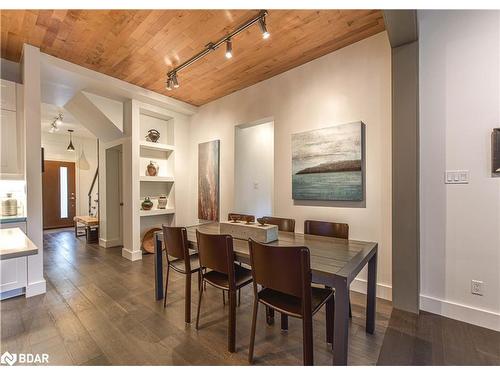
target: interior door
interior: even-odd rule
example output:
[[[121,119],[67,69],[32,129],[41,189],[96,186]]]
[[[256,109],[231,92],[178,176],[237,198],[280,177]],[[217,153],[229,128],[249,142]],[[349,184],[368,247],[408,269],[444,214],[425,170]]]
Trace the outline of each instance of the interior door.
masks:
[[[47,160],[44,162],[43,183],[43,225],[45,229],[69,227],[74,225],[73,219],[76,214],[76,200],[75,177],[75,162],[52,161]]]

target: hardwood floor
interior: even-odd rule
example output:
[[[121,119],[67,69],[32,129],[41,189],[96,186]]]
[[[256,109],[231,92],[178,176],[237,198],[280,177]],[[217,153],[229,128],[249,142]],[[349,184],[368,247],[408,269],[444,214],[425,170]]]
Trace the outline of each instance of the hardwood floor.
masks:
[[[208,286],[202,306],[199,331],[184,322],[184,278],[172,272],[167,303],[167,308],[163,310],[162,301],[154,301],[153,257],[145,255],[142,261],[131,262],[121,257],[121,248],[104,249],[94,245],[86,245],[83,238],[75,239],[72,230],[47,232],[44,236],[44,257],[47,294],[26,299],[22,296],[1,302],[2,351],[48,353],[50,364],[128,365],[247,365],[253,294],[251,285],[243,289],[241,304],[237,311],[237,352],[233,354],[226,351],[228,306],[223,306],[221,292]],[[260,308],[255,349],[255,365],[300,365],[302,361],[302,330],[300,320],[289,319],[289,332],[280,332],[279,316],[274,326],[266,326],[264,310]],[[353,316],[350,329],[349,364],[376,364],[391,310],[391,304],[382,300],[378,302],[376,331],[373,336],[364,332],[364,296],[352,292]],[[322,310],[314,318],[314,360],[316,365],[331,365],[333,356],[325,340],[325,316]],[[196,278],[193,278],[192,312],[197,310]]]
[[[223,306],[221,292],[208,286],[202,307],[199,331],[184,322],[184,277],[172,272],[166,310],[161,301],[154,301],[153,274],[153,257],[145,254],[142,261],[131,262],[121,257],[121,248],[104,249],[94,245],[86,245],[84,238],[74,239],[73,229],[65,231],[49,231],[44,236],[44,257],[47,291],[45,295],[30,298],[18,297],[1,302],[1,351],[37,353],[48,353],[51,365],[77,364],[88,365],[247,365],[253,291],[251,285],[242,290],[241,306],[237,308],[237,352],[232,354],[226,351],[228,306]],[[393,312],[390,302],[378,299],[375,335],[369,335],[364,331],[365,296],[352,291],[353,317],[350,323],[348,364],[354,365],[397,364],[499,364],[499,333],[486,330],[424,312],[419,318],[397,311]],[[255,365],[300,365],[302,361],[302,332],[300,320],[290,318],[288,332],[281,332],[278,315],[274,326],[266,326],[264,312],[262,307],[259,312],[255,350]],[[314,318],[314,364],[319,365],[331,365],[333,356],[325,340],[325,318],[323,309]],[[196,278],[193,278],[192,319],[197,306]],[[475,359],[465,353],[469,345],[476,350]]]
[[[500,365],[500,332],[487,329],[422,311],[419,316],[393,309],[378,361],[378,365]]]

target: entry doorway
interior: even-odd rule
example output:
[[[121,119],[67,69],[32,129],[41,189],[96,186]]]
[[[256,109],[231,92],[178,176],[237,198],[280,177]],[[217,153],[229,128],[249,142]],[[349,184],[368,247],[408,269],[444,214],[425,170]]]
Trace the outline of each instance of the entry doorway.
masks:
[[[76,214],[76,204],[75,162],[71,162],[44,160],[44,171],[42,175],[43,213],[43,229],[49,229],[70,227],[74,226],[73,219]]]

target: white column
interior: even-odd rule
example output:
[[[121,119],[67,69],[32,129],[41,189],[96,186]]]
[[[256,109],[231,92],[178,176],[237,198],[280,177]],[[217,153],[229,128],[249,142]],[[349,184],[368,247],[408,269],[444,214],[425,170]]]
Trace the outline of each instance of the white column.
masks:
[[[26,296],[29,297],[45,293],[46,289],[46,284],[43,273],[43,217],[42,194],[41,151],[41,95],[40,72],[40,49],[24,43],[22,59],[22,78],[24,87],[23,94],[24,104],[23,108],[24,114],[25,153],[25,171],[27,190],[27,236],[38,246],[38,255],[28,256],[28,277],[26,291]]]
[[[139,205],[139,191],[140,187],[139,176],[139,120],[140,122],[139,108],[135,100],[130,100],[124,104],[124,133],[127,138],[123,145],[123,205],[123,241],[122,256],[132,261],[138,260],[142,259],[142,252],[140,248],[140,228]]]

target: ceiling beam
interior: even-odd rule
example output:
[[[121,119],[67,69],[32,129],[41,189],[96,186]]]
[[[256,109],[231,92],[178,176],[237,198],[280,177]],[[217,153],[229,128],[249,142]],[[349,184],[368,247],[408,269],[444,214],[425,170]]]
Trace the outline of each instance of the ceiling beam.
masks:
[[[417,10],[383,10],[383,16],[390,43],[392,48],[395,48],[418,40],[417,14]]]

